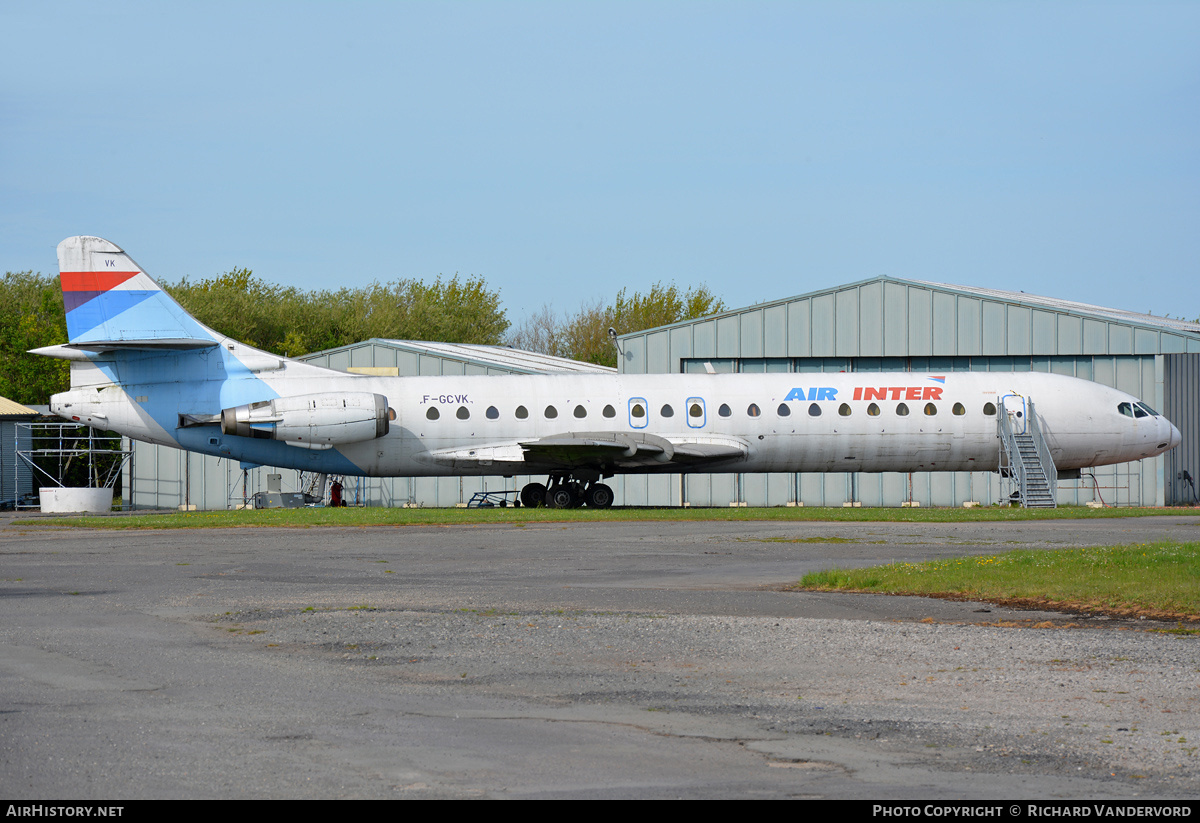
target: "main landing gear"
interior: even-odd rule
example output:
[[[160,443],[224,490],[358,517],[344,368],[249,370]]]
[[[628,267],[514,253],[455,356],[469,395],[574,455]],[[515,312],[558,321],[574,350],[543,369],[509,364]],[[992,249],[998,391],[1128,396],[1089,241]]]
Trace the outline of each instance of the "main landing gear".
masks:
[[[610,487],[598,482],[599,477],[583,477],[562,474],[552,475],[548,478],[548,485],[537,483],[530,483],[523,487],[520,494],[521,505],[528,507],[545,506],[551,508],[574,508],[584,505],[593,508],[610,508],[615,495]]]

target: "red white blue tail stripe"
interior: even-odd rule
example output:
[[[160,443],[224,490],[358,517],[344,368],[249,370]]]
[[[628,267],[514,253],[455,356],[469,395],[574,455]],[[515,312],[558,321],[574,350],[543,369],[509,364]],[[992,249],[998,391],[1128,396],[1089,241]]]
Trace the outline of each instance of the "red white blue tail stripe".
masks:
[[[99,237],[77,236],[63,241],[57,248],[69,339],[72,344],[111,342],[215,341],[215,334],[193,319],[119,247]]]

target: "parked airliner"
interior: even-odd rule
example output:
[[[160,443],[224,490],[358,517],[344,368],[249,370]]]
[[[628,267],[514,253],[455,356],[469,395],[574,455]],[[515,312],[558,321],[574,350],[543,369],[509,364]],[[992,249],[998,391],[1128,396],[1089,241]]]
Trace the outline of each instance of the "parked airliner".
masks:
[[[616,374],[414,377],[363,377],[311,365],[249,347],[197,322],[121,249],[100,237],[76,236],[57,246],[70,343],[34,350],[39,354],[71,360],[71,390],[52,397],[51,409],[60,417],[141,440],[262,465],[352,476],[512,475],[547,474],[548,482],[526,484],[520,496],[525,505],[608,507],[614,494],[601,480],[619,473],[693,472],[998,471],[998,416],[1020,429],[1037,424],[1058,470],[1067,471],[1152,457],[1178,445],[1181,434],[1170,422],[1132,395],[1080,379],[1043,373]]]

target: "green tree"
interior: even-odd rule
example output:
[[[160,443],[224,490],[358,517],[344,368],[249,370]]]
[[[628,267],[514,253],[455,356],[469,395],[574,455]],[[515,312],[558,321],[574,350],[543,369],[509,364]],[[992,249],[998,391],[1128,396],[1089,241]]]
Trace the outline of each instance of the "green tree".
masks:
[[[62,293],[56,276],[25,271],[21,272],[6,272],[0,284],[0,395],[23,404],[47,404],[51,395],[69,388],[69,362],[28,354],[29,349],[65,343],[67,339]]]
[[[483,278],[439,278],[430,284],[408,279],[356,288],[307,292],[268,283],[245,269],[235,269],[219,277],[193,282],[186,280],[164,286],[180,304],[204,324],[235,339],[266,350],[295,357],[313,351],[338,347],[374,337],[498,345],[509,325],[497,291],[489,290]]]
[[[704,285],[695,286],[682,292],[676,284],[664,285],[660,282],[652,285],[647,293],[620,291],[611,305],[605,305],[600,301],[583,304],[577,313],[568,317],[558,317],[548,305],[530,317],[509,336],[509,344],[515,347],[607,366],[616,366],[617,355],[608,333],[608,328],[614,328],[618,334],[625,334],[706,316],[726,310],[726,304]]]
[[[478,277],[439,277],[431,283],[408,279],[362,287],[308,292],[267,282],[246,268],[236,268],[217,277],[163,284],[164,289],[200,322],[237,340],[274,353],[298,356],[314,351],[346,345],[373,337],[499,345],[509,325],[499,294]],[[27,354],[28,349],[68,342],[59,278],[28,272],[7,272],[0,284],[0,395],[25,404],[46,404],[52,394],[69,388],[69,362]]]

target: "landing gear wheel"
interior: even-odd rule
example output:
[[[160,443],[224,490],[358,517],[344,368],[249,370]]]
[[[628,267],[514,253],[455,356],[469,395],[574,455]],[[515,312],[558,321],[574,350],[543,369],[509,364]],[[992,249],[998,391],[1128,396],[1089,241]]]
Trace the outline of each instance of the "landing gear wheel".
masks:
[[[611,488],[606,485],[598,483],[593,483],[588,489],[585,496],[586,503],[588,507],[601,509],[611,507],[614,498],[614,494]]]
[[[564,509],[574,507],[577,503],[577,498],[569,486],[563,485],[556,485],[546,492],[545,498],[547,507]]]
[[[534,508],[545,505],[547,490],[545,486],[539,483],[530,483],[523,487],[520,494],[520,500],[523,507]]]

